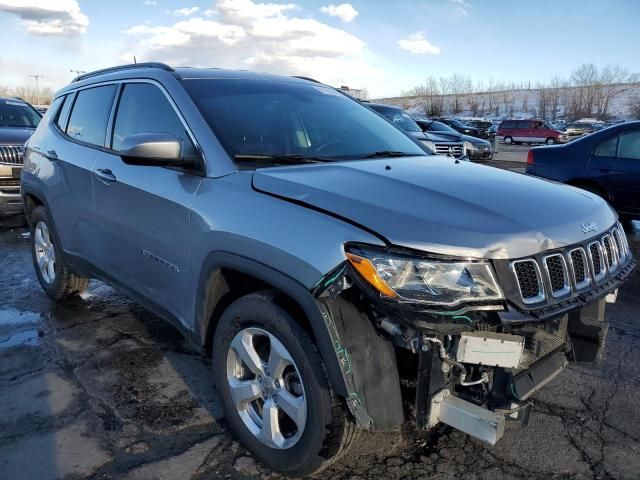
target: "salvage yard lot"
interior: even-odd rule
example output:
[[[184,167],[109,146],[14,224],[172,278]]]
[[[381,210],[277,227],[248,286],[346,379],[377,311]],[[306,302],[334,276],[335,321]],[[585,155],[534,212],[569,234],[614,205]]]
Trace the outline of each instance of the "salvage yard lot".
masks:
[[[137,479],[281,478],[257,465],[229,435],[211,379],[210,362],[189,349],[177,331],[110,288],[93,281],[87,295],[65,305],[51,303],[38,285],[31,263],[29,241],[22,236],[27,229],[4,227],[0,229],[0,479],[95,478]],[[607,319],[611,323],[607,353],[601,366],[590,368],[572,366],[534,397],[535,407],[527,430],[512,424],[497,447],[490,447],[443,427],[429,438],[419,439],[409,431],[405,436],[406,445],[395,453],[366,457],[351,456],[319,476],[326,479],[467,478],[637,478],[640,467],[640,331],[640,273],[636,272],[620,293],[617,304],[608,306]],[[629,236],[636,258],[640,253],[640,222]],[[372,440],[385,447],[383,438]]]

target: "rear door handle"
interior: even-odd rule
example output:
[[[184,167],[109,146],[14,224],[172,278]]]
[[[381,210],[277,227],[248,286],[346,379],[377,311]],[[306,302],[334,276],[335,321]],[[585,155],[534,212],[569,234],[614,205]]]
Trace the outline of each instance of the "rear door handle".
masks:
[[[94,175],[101,181],[106,184],[109,184],[114,182],[117,180],[115,175],[114,175],[110,169],[98,169],[94,171]]]
[[[56,151],[54,150],[48,150],[44,156],[48,159],[54,161],[58,160],[59,158]]]

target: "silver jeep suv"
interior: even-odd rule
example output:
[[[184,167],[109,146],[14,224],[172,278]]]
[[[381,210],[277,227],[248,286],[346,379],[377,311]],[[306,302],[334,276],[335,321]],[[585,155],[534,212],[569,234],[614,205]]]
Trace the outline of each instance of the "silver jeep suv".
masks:
[[[419,143],[367,107],[336,90],[312,80],[215,69],[171,68],[162,64],[135,64],[82,75],[56,94],[53,104],[27,145],[21,191],[32,234],[34,267],[44,291],[57,300],[82,292],[91,277],[101,279],[157,313],[212,356],[214,378],[230,429],[264,464],[292,476],[317,472],[344,454],[364,430],[390,431],[410,421],[425,431],[443,422],[492,444],[500,439],[507,419],[527,422],[532,394],[562,371],[569,362],[597,362],[608,330],[603,320],[605,299],[611,299],[635,264],[615,212],[600,198],[585,191],[505,171],[432,155]]]

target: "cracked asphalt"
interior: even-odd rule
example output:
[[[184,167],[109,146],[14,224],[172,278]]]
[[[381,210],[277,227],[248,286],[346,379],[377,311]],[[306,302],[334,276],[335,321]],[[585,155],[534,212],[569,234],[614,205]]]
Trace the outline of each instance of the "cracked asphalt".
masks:
[[[0,479],[130,479],[140,480],[281,478],[256,463],[228,432],[211,378],[209,361],[190,350],[177,331],[147,311],[105,285],[94,280],[83,297],[66,304],[53,304],[40,289],[32,268],[26,229],[5,224],[0,229]],[[408,433],[403,440],[385,437],[368,440],[387,452],[374,455],[352,455],[319,476],[326,479],[500,479],[505,478],[640,479],[640,275],[637,271],[621,290],[616,304],[607,306],[607,319],[611,325],[606,356],[598,367],[571,366],[534,397],[535,405],[528,428],[510,425],[502,441],[494,448],[443,427],[422,440]],[[640,256],[640,223],[636,223],[629,235],[636,257]],[[393,452],[386,441],[401,445]]]

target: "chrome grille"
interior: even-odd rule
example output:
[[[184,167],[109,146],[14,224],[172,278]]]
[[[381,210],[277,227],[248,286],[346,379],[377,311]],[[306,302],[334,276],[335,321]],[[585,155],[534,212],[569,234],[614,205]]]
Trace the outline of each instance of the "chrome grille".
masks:
[[[570,286],[568,273],[564,257],[560,254],[554,254],[544,258],[545,269],[551,286],[551,294],[555,297],[560,297],[565,295],[570,292]]]
[[[616,249],[613,245],[612,240],[610,235],[605,235],[602,240],[603,245],[605,254],[605,260],[607,267],[611,272],[617,269],[618,261]]]
[[[573,276],[577,289],[582,289],[591,284],[591,279],[589,275],[589,268],[586,254],[583,248],[580,247],[570,251],[569,258]]]
[[[603,253],[601,244],[598,242],[594,242],[589,245],[589,253],[593,275],[597,281],[601,279],[605,276],[606,272],[605,271]]]
[[[544,291],[540,271],[536,261],[534,260],[523,260],[519,261],[513,262],[512,267],[515,273],[520,293],[524,303],[536,303],[544,299]]]
[[[24,148],[21,146],[0,146],[0,163],[15,165],[23,165],[23,156]]]
[[[459,144],[445,144],[435,143],[436,153],[439,155],[451,155],[455,157],[459,157],[463,155],[463,146]]]
[[[522,302],[527,305],[540,303],[549,298],[565,298],[576,292],[617,273],[619,269],[631,260],[631,253],[628,249],[628,244],[623,230],[619,224],[592,242],[564,251],[555,252],[545,256],[517,260],[510,263],[510,267],[516,281]]]

